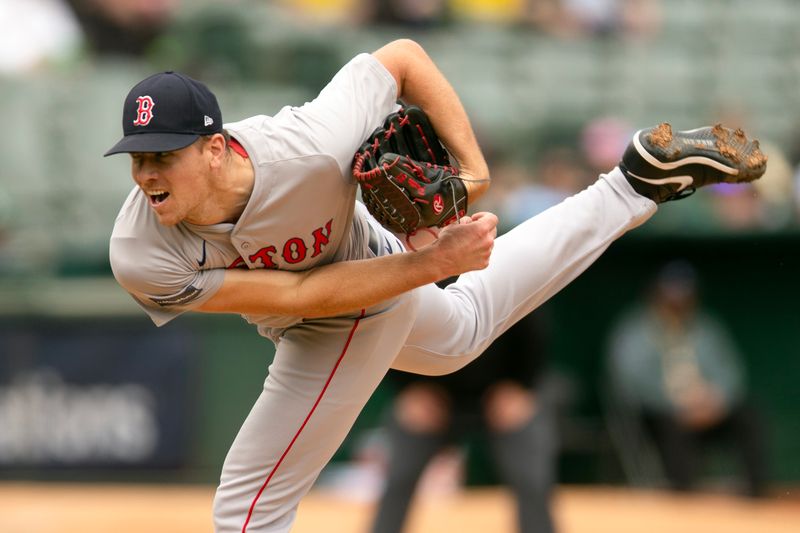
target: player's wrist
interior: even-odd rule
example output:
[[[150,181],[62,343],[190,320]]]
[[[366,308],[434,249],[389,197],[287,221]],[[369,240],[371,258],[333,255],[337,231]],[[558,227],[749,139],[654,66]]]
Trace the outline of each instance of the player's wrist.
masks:
[[[460,274],[455,264],[451,259],[443,248],[442,248],[437,241],[419,251],[409,255],[414,256],[412,259],[419,262],[419,271],[424,273],[429,277],[427,281],[431,283],[453,276]]]
[[[460,169],[459,178],[464,185],[470,205],[474,204],[488,189],[491,183],[491,180],[488,167],[484,164],[478,168],[474,168],[467,166],[462,166]]]

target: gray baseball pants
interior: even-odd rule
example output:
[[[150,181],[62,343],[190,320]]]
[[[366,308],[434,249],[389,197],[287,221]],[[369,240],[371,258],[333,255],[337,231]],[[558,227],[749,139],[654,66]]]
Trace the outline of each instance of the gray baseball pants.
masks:
[[[647,220],[656,210],[656,204],[634,192],[617,168],[587,189],[523,223],[497,239],[489,268],[464,274],[444,290],[432,285],[421,287],[391,301],[349,316],[307,321],[287,329],[277,343],[276,353],[263,389],[227,455],[214,502],[214,520],[217,533],[258,533],[290,531],[299,503],[347,435],[360,412],[390,367],[428,375],[439,375],[455,371],[470,362],[511,325],[559,291],[595,261],[615,239]]]

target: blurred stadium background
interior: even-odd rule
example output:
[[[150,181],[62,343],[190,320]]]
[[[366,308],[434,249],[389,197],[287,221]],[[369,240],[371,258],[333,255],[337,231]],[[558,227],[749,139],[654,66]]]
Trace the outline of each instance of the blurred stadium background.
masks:
[[[690,531],[688,524],[705,524],[703,531],[800,531],[800,391],[800,318],[796,302],[800,262],[800,4],[794,0],[461,0],[420,1],[378,0],[0,0],[0,116],[5,125],[0,146],[0,517],[0,532],[72,531],[53,524],[74,517],[79,531],[108,531],[120,516],[141,516],[162,500],[174,507],[170,531],[210,531],[210,498],[225,452],[261,387],[273,348],[237,317],[187,316],[162,329],[155,329],[111,278],[106,245],[116,213],[132,185],[126,158],[101,158],[119,134],[121,101],[131,85],[155,70],[178,69],[207,82],[218,95],[226,121],[306,102],[355,53],[373,50],[392,38],[412,37],[422,44],[458,90],[494,167],[495,192],[479,206],[499,212],[505,225],[530,214],[542,200],[541,187],[557,195],[577,190],[615,162],[633,130],[667,120],[680,130],[720,121],[744,127],[763,142],[770,159],[768,175],[755,186],[713,189],[658,213],[648,225],[623,238],[583,276],[546,305],[553,331],[549,357],[561,390],[558,517],[566,532],[605,531],[586,518],[605,505],[609,532],[654,529],[652,515],[674,530]],[[631,475],[608,427],[603,402],[602,366],[609,327],[622,309],[635,299],[654,267],[676,256],[693,261],[703,279],[706,304],[729,324],[745,355],[750,389],[767,415],[772,498],[761,504],[662,496],[660,511],[645,513],[654,484],[633,492],[641,478]],[[322,479],[309,506],[326,517],[340,513],[341,527],[305,525],[302,506],[298,531],[354,531],[364,528],[376,490],[375,472],[350,468],[380,446],[380,413],[394,391],[381,387]],[[491,523],[474,530],[513,530],[504,496],[480,489]],[[477,444],[466,474],[470,487],[492,486],[493,476]],[[721,452],[708,467],[710,489],[730,483],[733,458]],[[155,500],[137,500],[130,492],[154,486]],[[325,490],[350,504],[325,507]],[[65,503],[61,510],[38,510],[42,500]],[[103,524],[96,506],[117,510]],[[439,521],[414,531],[440,531]],[[136,530],[162,531],[151,521]]]

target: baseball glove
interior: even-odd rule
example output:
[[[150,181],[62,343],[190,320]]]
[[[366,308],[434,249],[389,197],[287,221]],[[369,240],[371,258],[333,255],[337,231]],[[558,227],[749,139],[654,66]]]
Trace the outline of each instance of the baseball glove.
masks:
[[[412,234],[421,228],[447,225],[465,214],[467,209],[467,192],[458,170],[451,162],[449,155],[439,140],[426,114],[417,106],[409,106],[389,115],[382,126],[374,131],[355,154],[353,169],[353,175],[360,185],[363,201],[369,211],[384,227],[399,233]]]

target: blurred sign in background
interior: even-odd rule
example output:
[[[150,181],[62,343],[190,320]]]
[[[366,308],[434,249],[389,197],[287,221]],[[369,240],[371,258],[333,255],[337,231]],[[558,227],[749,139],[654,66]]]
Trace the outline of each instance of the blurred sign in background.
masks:
[[[82,322],[37,320],[5,325],[0,333],[0,350],[4,355],[0,366],[0,425],[4,428],[0,440],[0,464],[9,468],[73,468],[180,467],[188,463],[188,437],[190,404],[191,360],[195,341],[185,332],[177,328],[165,335],[155,335],[152,329],[125,323],[104,321]]]

